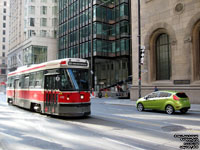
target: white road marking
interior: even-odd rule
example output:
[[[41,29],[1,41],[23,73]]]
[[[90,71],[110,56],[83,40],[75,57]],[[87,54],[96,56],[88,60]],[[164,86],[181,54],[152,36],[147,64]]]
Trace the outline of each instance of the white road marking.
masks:
[[[144,149],[131,145],[125,143],[120,141],[114,140],[109,138],[103,137],[104,139],[109,141],[123,145],[134,149],[135,150],[147,150],[145,149]]]

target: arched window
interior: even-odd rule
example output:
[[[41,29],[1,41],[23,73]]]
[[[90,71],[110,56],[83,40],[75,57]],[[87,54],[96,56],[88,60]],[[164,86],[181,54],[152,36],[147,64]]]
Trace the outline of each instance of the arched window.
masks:
[[[200,28],[199,26],[198,40],[198,53],[197,51],[198,56],[197,54],[198,60],[197,65],[198,75],[197,79],[200,80]],[[200,24],[200,23],[199,22],[199,24]]]
[[[194,76],[193,76],[196,81],[200,80],[200,21],[198,21],[194,27],[193,32],[193,66]]]
[[[166,34],[161,34],[157,37],[156,42],[156,48],[155,46],[156,50],[156,80],[170,80],[170,70],[171,66],[170,53],[169,36]]]

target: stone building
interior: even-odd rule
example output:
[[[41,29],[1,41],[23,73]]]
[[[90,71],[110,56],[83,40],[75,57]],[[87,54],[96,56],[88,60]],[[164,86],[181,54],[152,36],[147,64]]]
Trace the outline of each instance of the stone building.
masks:
[[[186,94],[190,97],[191,103],[200,103],[200,0],[141,0],[141,45],[146,46],[144,64],[142,67],[142,96],[153,91],[155,85],[160,90],[173,90],[186,92]],[[132,32],[132,46],[133,64],[132,68],[133,72],[133,85],[131,89],[131,99],[136,100],[138,96],[138,41],[137,37],[138,33],[137,9],[138,1],[132,1],[132,21]]]

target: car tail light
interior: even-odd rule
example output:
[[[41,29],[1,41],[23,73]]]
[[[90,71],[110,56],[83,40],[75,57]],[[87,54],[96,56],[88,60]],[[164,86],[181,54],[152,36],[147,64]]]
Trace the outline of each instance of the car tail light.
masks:
[[[180,100],[179,97],[178,97],[175,95],[173,95],[173,99],[179,101]]]

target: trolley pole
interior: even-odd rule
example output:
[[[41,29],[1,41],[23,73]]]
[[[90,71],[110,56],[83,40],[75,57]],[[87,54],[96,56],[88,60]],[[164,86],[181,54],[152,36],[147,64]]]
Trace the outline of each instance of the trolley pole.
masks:
[[[140,60],[141,56],[141,20],[140,16],[141,18],[140,13],[140,0],[138,0],[138,97],[141,98],[141,58]]]

